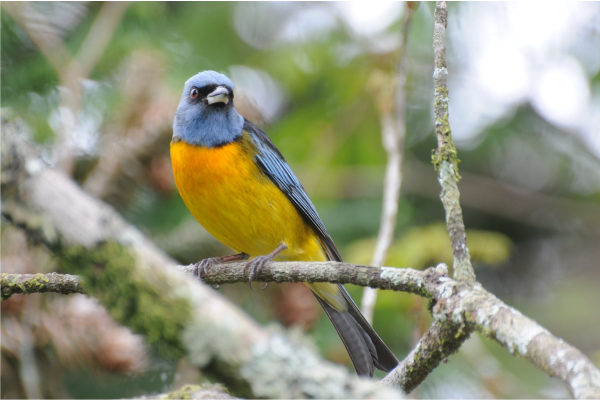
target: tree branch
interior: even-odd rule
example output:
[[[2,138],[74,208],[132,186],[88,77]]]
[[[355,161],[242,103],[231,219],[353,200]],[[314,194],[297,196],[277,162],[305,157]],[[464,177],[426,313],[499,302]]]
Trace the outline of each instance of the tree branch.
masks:
[[[289,282],[324,282],[340,284],[353,284],[358,286],[406,292],[416,294],[428,298],[432,297],[432,291],[438,278],[447,272],[447,267],[431,268],[425,271],[403,268],[378,267],[359,265],[342,262],[326,261],[328,262],[272,262],[263,267],[260,274],[255,280],[259,282],[274,282],[278,283]],[[208,275],[202,277],[207,284],[214,285],[230,284],[248,281],[248,276],[244,272],[245,263],[218,264],[210,267]],[[194,269],[193,265],[177,267],[183,272],[191,274]]]
[[[389,385],[399,385],[405,392],[410,393],[420,385],[434,369],[450,355],[455,353],[469,336],[470,332],[462,328],[459,324],[449,321],[442,323],[438,320],[434,320],[433,324],[425,333],[415,347],[397,367],[381,381],[382,384]]]
[[[1,296],[2,300],[6,300],[14,294],[21,294],[44,293],[48,292],[64,294],[80,293],[85,295],[85,291],[82,286],[80,277],[76,275],[59,274],[55,273],[45,274],[12,274],[2,273],[1,280]]]
[[[435,67],[434,74],[436,131],[438,146],[433,155],[432,161],[439,172],[439,181],[442,188],[441,198],[446,214],[447,227],[449,232],[454,254],[453,270],[455,279],[468,282],[475,282],[475,275],[470,261],[470,257],[466,243],[466,234],[459,199],[460,194],[456,183],[460,178],[458,171],[458,161],[456,149],[452,140],[448,111],[449,93],[446,83],[447,72],[445,56],[446,52],[445,41],[445,32],[447,25],[447,5],[445,1],[436,1],[434,17],[434,31],[433,40]]]
[[[151,395],[133,398],[136,399],[151,399],[164,400],[187,399],[191,400],[196,399],[238,399],[230,395],[225,388],[218,384],[206,384],[201,386],[193,385],[187,385],[173,392]]]
[[[454,253],[454,276],[457,281],[452,286],[431,294],[436,303],[432,311],[434,319],[433,325],[406,359],[384,379],[382,383],[399,384],[408,392],[415,387],[446,357],[455,352],[474,329],[497,341],[512,353],[523,356],[539,368],[565,381],[575,398],[595,398],[600,396],[600,371],[582,353],[552,335],[545,329],[513,308],[509,307],[485,290],[476,282],[466,242],[466,236],[459,199],[457,183],[459,179],[457,154],[452,139],[448,116],[448,95],[444,37],[447,24],[447,7],[445,1],[437,1],[435,9],[434,39],[435,69],[434,73],[436,130],[438,146],[431,159],[439,173],[439,181],[442,188],[441,199],[445,209],[447,226],[450,236]]]
[[[466,283],[462,290],[470,290],[471,285],[477,285],[466,242],[466,236],[459,199],[457,183],[459,178],[457,165],[459,160],[452,139],[448,117],[448,89],[446,85],[445,32],[447,25],[447,6],[445,1],[437,1],[434,14],[434,30],[433,41],[435,66],[434,75],[436,125],[435,126],[438,143],[437,149],[433,151],[432,161],[439,174],[438,180],[442,188],[441,198],[446,214],[446,224],[450,237],[454,255],[453,267],[454,277],[457,281]],[[454,322],[443,316],[436,318],[434,309],[435,321],[414,349],[383,381],[384,383],[401,385],[408,393],[418,386],[439,363],[459,349],[475,327],[466,317]],[[438,301],[437,306],[446,302]],[[460,291],[455,286],[453,292]]]
[[[476,282],[475,276],[466,244],[466,235],[459,200],[459,193],[456,184],[459,178],[457,165],[459,160],[452,139],[448,116],[448,89],[446,85],[445,32],[447,25],[447,6],[445,1],[437,1],[434,14],[434,31],[433,40],[435,69],[434,74],[436,129],[438,148],[433,152],[432,161],[436,170],[439,170],[439,182],[442,187],[441,198],[446,214],[446,222],[452,245],[454,256],[453,269],[455,279],[472,284]],[[441,361],[458,350],[464,341],[469,337],[472,327],[461,322],[457,325],[440,324],[438,319],[432,325],[411,353],[384,379],[383,383],[394,383],[401,386],[408,392],[416,388]]]
[[[434,323],[415,348],[398,367],[381,381],[386,385],[398,386],[407,392],[414,390],[439,363],[458,350],[471,331],[476,330],[499,343],[514,355],[521,356],[533,363],[536,367],[564,381],[575,398],[598,398],[600,394],[600,370],[580,351],[556,337],[534,321],[504,303],[477,283],[473,286],[447,278],[447,268],[444,264],[422,271],[410,269],[382,268],[332,262],[274,262],[266,265],[254,280],[258,282],[326,282],[348,284],[408,292],[432,299],[435,305],[432,310]],[[243,273],[244,263],[213,265],[204,280],[210,285],[247,282],[249,278]],[[192,275],[194,265],[176,267],[180,271]]]
[[[430,269],[423,271],[405,268],[373,267],[340,262],[329,261],[327,262],[271,262],[262,269],[260,275],[256,278],[256,282],[322,282],[346,284],[412,293],[431,299],[431,281],[447,274],[447,268],[443,264],[435,269]],[[2,274],[2,292],[14,294],[25,294],[51,292],[67,294],[72,293],[86,293],[82,286],[81,279],[78,275],[52,274]],[[212,265],[208,275],[203,277],[203,281],[210,285],[239,283],[248,281],[248,276],[244,272],[245,262]],[[190,276],[194,276],[194,265],[176,266],[178,270]],[[30,288],[20,289],[13,289],[12,286],[31,281],[36,281]],[[45,282],[45,286],[40,288],[38,281]]]
[[[406,66],[405,55],[409,25],[413,14],[413,8],[406,3],[405,7],[400,46],[395,53],[397,67],[397,71],[391,71],[388,78],[380,79],[380,86],[377,93],[383,146],[387,154],[387,163],[384,181],[382,213],[377,241],[371,264],[379,267],[384,265],[394,236],[402,182],[402,167],[406,126],[405,118],[406,84]],[[372,324],[373,318],[373,313],[377,297],[377,290],[365,288],[363,292],[361,310],[365,318]]]
[[[245,397],[282,398],[350,398],[401,397],[398,389],[381,387],[374,382],[360,379],[343,367],[324,360],[301,338],[293,338],[284,332],[263,329],[236,306],[206,285],[201,285],[177,271],[175,262],[117,214],[111,207],[87,194],[62,172],[49,168],[23,139],[23,134],[15,124],[2,124],[2,216],[24,231],[32,242],[43,244],[53,252],[66,272],[76,274],[84,279],[87,293],[97,298],[117,321],[144,336],[149,343],[155,343],[164,354],[173,357],[186,356],[192,365],[208,370],[217,377],[225,380]]]

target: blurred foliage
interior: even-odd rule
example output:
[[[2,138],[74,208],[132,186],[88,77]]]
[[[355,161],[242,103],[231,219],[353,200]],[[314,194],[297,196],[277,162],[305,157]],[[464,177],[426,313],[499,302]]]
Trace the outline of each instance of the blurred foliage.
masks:
[[[346,261],[369,264],[380,221],[382,185],[386,156],[381,144],[377,93],[367,88],[376,71],[394,70],[404,4],[380,5],[349,13],[351,3],[132,2],[88,77],[82,77],[82,103],[72,111],[75,129],[67,139],[73,146],[74,178],[91,193],[113,204],[123,215],[183,264],[229,252],[195,222],[176,192],[168,159],[171,121],[185,80],[200,70],[211,69],[228,74],[236,83],[236,108],[264,128],[300,178]],[[475,114],[480,104],[459,103],[464,86],[483,93],[467,63],[474,52],[459,39],[478,36],[466,22],[470,16],[493,6],[450,3],[448,46],[450,123],[454,130],[463,178],[459,185],[470,251],[481,284],[590,355],[600,350],[600,315],[589,315],[590,305],[600,303],[597,236],[600,223],[600,161],[580,135],[547,121],[537,108],[525,99],[498,113],[492,97],[475,136],[464,135],[456,115]],[[432,44],[433,2],[417,8],[408,33],[404,178],[395,240],[385,264],[398,267],[423,268],[452,260],[435,173],[428,160],[435,145],[432,82],[433,63]],[[1,118],[23,121],[49,161],[57,151],[65,88],[26,30],[6,12],[4,3],[1,18]],[[558,387],[541,372],[489,342],[469,344],[436,372],[414,395],[418,397],[549,397]],[[275,321],[308,329],[325,356],[350,366],[349,358],[335,332],[310,295],[284,285],[273,285],[263,292],[246,290],[246,285],[230,285],[221,291],[262,323]],[[138,380],[129,376],[91,373],[84,367],[67,367],[55,385],[64,386],[58,397],[121,397],[134,395],[124,387],[135,381],[140,393],[167,391],[173,384],[200,383],[202,379],[185,368],[175,373],[174,362],[152,353],[148,372]],[[430,323],[425,301],[403,293],[382,292],[375,311],[375,329],[401,359]],[[30,5],[46,18],[72,54],[76,53],[101,12],[104,3],[39,3]],[[600,68],[587,68],[590,100],[600,97]],[[579,43],[597,43],[597,31],[571,23]],[[366,18],[379,8],[392,7],[372,18],[371,27],[361,26],[356,16]],[[33,272],[57,268],[48,261],[28,264]],[[14,382],[25,379],[18,372],[19,358],[13,357]],[[575,61],[583,65],[596,57],[589,51]],[[551,54],[578,54],[565,45]],[[360,305],[361,288],[347,288]],[[6,261],[8,238],[2,235],[4,269]],[[19,248],[12,256],[24,257],[32,250]],[[35,350],[53,356],[52,346]],[[13,393],[3,379],[2,394]]]
[[[452,264],[453,254],[445,223],[440,222],[432,224],[408,229],[392,245],[384,265],[396,267],[422,269],[442,263],[446,263],[450,268]],[[468,246],[471,256],[471,260],[475,267],[479,264],[485,264],[489,266],[499,266],[509,260],[513,247],[513,243],[506,235],[496,232],[476,230],[467,230]],[[346,249],[347,259],[359,264],[368,265],[376,245],[376,238],[371,238],[354,242]]]

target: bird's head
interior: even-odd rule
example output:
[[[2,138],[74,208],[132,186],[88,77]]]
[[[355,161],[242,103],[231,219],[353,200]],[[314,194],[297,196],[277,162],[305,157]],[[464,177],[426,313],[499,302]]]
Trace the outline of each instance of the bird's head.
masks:
[[[242,117],[238,114],[233,105],[234,93],[233,95],[234,84],[227,76],[213,71],[204,71],[195,75],[186,81],[176,114],[173,126],[173,141],[182,140],[191,144],[209,147],[214,147],[229,143],[240,136],[244,121]]]
[[[228,107],[233,107],[233,92],[234,84],[227,76],[213,71],[204,71],[192,77],[186,81],[181,99],[180,107],[184,103],[193,107],[207,109],[212,111],[216,111]]]

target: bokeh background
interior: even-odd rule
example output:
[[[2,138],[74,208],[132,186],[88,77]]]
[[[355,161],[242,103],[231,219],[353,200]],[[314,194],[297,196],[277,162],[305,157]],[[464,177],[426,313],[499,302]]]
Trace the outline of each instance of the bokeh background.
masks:
[[[172,120],[185,79],[202,70],[213,69],[229,75],[236,84],[236,108],[266,130],[299,177],[347,262],[370,263],[379,227],[386,155],[381,142],[379,91],[372,88],[382,72],[396,71],[406,8],[404,2],[358,3],[269,3],[139,2],[109,5],[95,2],[1,3],[1,119],[19,123],[49,163],[67,172],[88,192],[106,201],[183,264],[231,252],[205,232],[187,211],[174,186],[169,157]],[[451,125],[461,161],[461,199],[470,247],[478,279],[485,287],[600,363],[600,3],[485,3],[450,3],[447,35]],[[42,295],[16,296],[2,303],[2,398],[115,398],[162,392],[209,379],[183,360],[164,359],[141,338],[115,323],[99,304],[86,296]],[[429,161],[435,145],[433,107],[433,3],[423,3],[415,10],[407,31],[405,108],[406,130],[402,190],[395,238],[386,266],[421,268],[452,261],[436,175]],[[449,362],[439,368],[411,395],[415,398],[559,398],[569,396],[564,385],[476,333]],[[263,324],[279,324],[307,332],[325,357],[350,366],[350,361],[335,332],[304,285],[271,285],[267,291],[250,291],[245,284],[223,287],[221,291]],[[411,349],[430,323],[426,302],[412,295],[387,292],[379,294],[373,326],[401,359]],[[60,270],[47,250],[30,246],[20,232],[2,220],[2,272],[25,273]],[[358,302],[363,289],[349,287]]]

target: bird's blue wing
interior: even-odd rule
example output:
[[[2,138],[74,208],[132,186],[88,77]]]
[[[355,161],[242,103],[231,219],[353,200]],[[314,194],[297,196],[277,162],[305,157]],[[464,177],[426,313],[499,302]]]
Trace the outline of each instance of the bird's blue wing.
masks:
[[[264,132],[249,121],[245,120],[243,130],[249,133],[254,140],[258,150],[256,157],[256,163],[265,175],[269,177],[282,192],[286,195],[309,224],[317,231],[330,260],[342,261],[342,258],[333,241],[326,229],[309,197],[299,181],[285,160],[283,156]]]
[[[315,295],[322,306],[338,332],[348,351],[359,375],[373,376],[373,367],[386,371],[392,370],[399,362],[366,320],[348,293],[342,285],[337,285],[348,305],[348,312],[338,312],[316,294]],[[315,208],[302,186],[279,151],[264,132],[246,119],[243,130],[252,135],[258,149],[256,157],[256,163],[265,175],[269,177],[290,200],[305,219],[318,233],[329,259],[335,261],[343,261],[333,241],[319,217]],[[372,359],[363,363],[358,357],[370,354]],[[348,324],[356,324],[353,328],[349,328]]]

